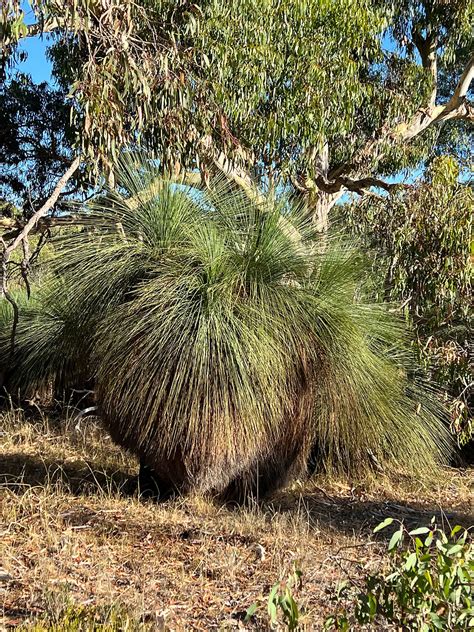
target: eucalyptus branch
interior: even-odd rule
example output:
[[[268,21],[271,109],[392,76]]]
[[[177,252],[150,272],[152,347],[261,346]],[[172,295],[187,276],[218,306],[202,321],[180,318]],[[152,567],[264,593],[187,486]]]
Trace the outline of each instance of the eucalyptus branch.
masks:
[[[362,177],[358,182],[357,178],[367,170],[372,160],[382,153],[386,144],[398,144],[409,141],[418,136],[430,126],[452,120],[465,120],[474,121],[474,104],[467,100],[467,94],[474,77],[474,55],[466,66],[451,97],[446,103],[437,105],[432,100],[433,94],[425,107],[420,107],[410,120],[402,123],[393,128],[383,126],[375,138],[371,139],[359,152],[352,161],[338,166],[329,172],[328,177],[330,185],[320,182],[323,191],[325,186],[331,186],[332,190],[345,187],[349,190],[355,190],[356,183],[367,179]],[[374,180],[373,186],[389,190],[380,179],[370,178]],[[355,174],[357,179],[340,177]],[[435,63],[435,59],[430,61],[426,56],[426,64]],[[430,43],[430,52],[428,56],[433,54]]]
[[[341,176],[332,181],[328,181],[326,178],[318,177],[315,181],[318,187],[322,190],[329,193],[336,193],[342,189],[362,195],[371,187],[379,188],[389,192],[400,186],[399,184],[388,183],[380,178],[370,176],[363,178],[352,178],[345,176]]]
[[[412,119],[408,123],[399,125],[388,136],[389,139],[397,142],[408,141],[417,136],[423,131],[433,124],[439,123],[455,119],[459,120],[463,119],[467,120],[474,121],[474,105],[467,100],[467,94],[474,77],[474,56],[472,56],[465,68],[460,78],[452,96],[447,103],[438,105],[432,105],[427,108],[419,109]]]
[[[470,85],[474,79],[474,54],[470,59],[463,72],[459,80],[453,95],[451,101],[456,101],[460,99],[465,98],[470,87]]]
[[[311,191],[317,189],[322,192],[331,195],[340,195],[345,191],[353,192],[361,196],[369,195],[380,198],[381,196],[371,191],[371,187],[379,188],[391,193],[394,189],[409,185],[389,183],[379,178],[372,176],[361,178],[352,178],[340,175],[333,178],[322,176],[324,175],[320,174],[313,179],[307,178],[303,181],[296,178],[292,178],[293,186],[301,192],[309,193]]]
[[[0,237],[0,242],[3,247],[1,263],[1,293],[12,306],[14,315],[11,334],[9,358],[10,365],[14,352],[16,331],[19,317],[19,313],[18,306],[8,289],[8,272],[7,268],[12,254],[19,245],[23,244],[23,260],[21,264],[22,276],[27,275],[29,250],[28,247],[28,236],[38,224],[38,223],[49,211],[57,201],[62,191],[69,180],[78,168],[81,160],[78,155],[59,181],[53,192],[46,202],[35,212],[21,229],[17,233],[8,244],[5,241],[4,237]],[[27,285],[27,290],[29,293],[29,285]]]
[[[260,191],[255,183],[247,172],[240,168],[233,161],[229,160],[223,152],[214,152],[211,154],[214,166],[230,181],[235,183],[238,187],[242,189],[250,200],[258,206],[264,208],[268,207],[269,201],[265,195]],[[279,219],[279,223],[282,229],[289,238],[296,244],[301,246],[301,236],[298,230],[282,214]]]
[[[45,216],[57,201],[63,189],[80,165],[81,159],[78,155],[74,160],[70,166],[59,180],[53,192],[43,206],[34,213],[26,223],[22,229],[9,245],[4,249],[4,259],[9,260],[11,254],[28,235],[37,224],[41,218]]]
[[[86,216],[71,214],[70,214],[59,217],[46,217],[40,218],[35,226],[31,230],[28,234],[43,234],[53,228],[59,228],[74,225],[82,225],[89,224],[91,220]],[[16,238],[19,234],[23,227],[15,218],[0,218],[0,230],[8,230],[3,235],[3,239],[8,240]]]

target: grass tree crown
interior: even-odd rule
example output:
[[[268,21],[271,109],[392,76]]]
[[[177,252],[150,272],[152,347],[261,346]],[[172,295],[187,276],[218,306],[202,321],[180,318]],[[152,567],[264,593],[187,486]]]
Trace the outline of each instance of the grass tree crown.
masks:
[[[57,241],[53,266],[69,298],[63,304],[64,335],[71,336],[71,318],[78,338],[69,347],[74,354],[88,331],[88,344],[83,347],[89,373],[93,377],[100,411],[115,440],[138,455],[168,484],[184,490],[194,488],[220,491],[269,490],[304,472],[311,454],[321,470],[356,472],[375,465],[428,469],[446,458],[451,448],[441,413],[430,394],[408,377],[412,369],[404,325],[382,306],[369,303],[364,291],[365,263],[358,251],[338,238],[331,238],[322,252],[304,207],[291,205],[285,198],[254,200],[223,182],[201,191],[160,178],[152,161],[124,157],[117,168],[117,188],[91,202],[82,213],[88,228],[68,232]],[[33,318],[23,323],[22,344],[31,349],[39,330]],[[63,359],[57,370],[67,370]]]

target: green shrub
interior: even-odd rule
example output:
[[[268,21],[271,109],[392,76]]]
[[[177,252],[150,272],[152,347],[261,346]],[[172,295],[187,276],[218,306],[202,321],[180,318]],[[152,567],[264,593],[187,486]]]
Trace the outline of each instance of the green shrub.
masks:
[[[295,593],[301,588],[302,580],[302,572],[296,565],[285,581],[278,581],[272,588],[267,599],[267,613],[271,629],[276,629],[280,622],[291,632],[299,629],[301,609],[296,600]],[[254,603],[247,611],[244,622],[249,622],[258,610],[258,604]]]
[[[437,630],[468,630],[474,627],[474,605],[472,595],[472,588],[474,584],[474,548],[469,531],[457,525],[447,534],[435,525],[433,517],[430,527],[421,527],[408,532],[401,522],[391,537],[388,547],[389,560],[387,569],[366,576],[362,587],[349,580],[339,585],[336,600],[352,600],[349,606],[326,620],[325,629],[350,630],[362,625],[374,629],[386,629],[388,623],[399,629],[425,632]],[[389,518],[376,527],[375,532],[385,529],[396,521]]]
[[[386,280],[378,300],[395,301],[402,304],[406,317],[414,326],[417,339],[416,351],[419,359],[433,382],[443,385],[454,399],[451,405],[452,428],[461,444],[467,442],[472,432],[472,368],[469,361],[469,346],[473,323],[472,296],[472,254],[474,194],[472,184],[459,182],[459,168],[454,158],[447,156],[434,160],[421,181],[409,189],[398,189],[385,200],[368,199],[362,203],[344,208],[343,219],[350,232],[362,238],[363,243],[375,252],[374,267],[378,276]]]
[[[272,626],[276,625],[278,621],[278,613],[280,613],[283,622],[290,632],[297,629],[299,624],[300,614],[299,608],[293,592],[301,586],[301,572],[296,566],[293,572],[284,584],[278,583],[274,585],[269,595],[267,606],[270,622]]]

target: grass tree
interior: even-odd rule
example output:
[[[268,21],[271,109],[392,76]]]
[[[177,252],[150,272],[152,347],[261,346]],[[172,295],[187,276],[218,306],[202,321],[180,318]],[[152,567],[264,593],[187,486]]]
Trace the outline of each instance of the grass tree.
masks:
[[[3,385],[9,393],[25,398],[38,399],[44,403],[50,402],[52,397],[60,397],[66,389],[85,382],[90,374],[89,363],[90,356],[87,339],[90,332],[83,330],[70,295],[70,290],[61,279],[47,275],[35,284],[34,291],[28,300],[26,293],[18,289],[14,293],[14,298],[18,306],[18,318],[12,348],[12,333],[13,311],[9,302],[5,299],[1,300],[0,325],[0,365],[2,369]]]
[[[115,441],[138,455],[154,473],[162,489],[214,491],[236,497],[249,492],[265,493],[306,472],[310,453],[319,469],[355,473],[376,466],[428,469],[447,458],[450,447],[441,409],[436,406],[435,399],[410,377],[413,372],[403,324],[382,305],[371,304],[364,290],[365,262],[358,252],[340,239],[332,238],[323,253],[316,245],[313,225],[304,208],[292,206],[286,199],[253,200],[220,181],[204,192],[156,178],[156,168],[149,163],[123,160],[117,172],[117,187],[106,196],[90,202],[85,214],[89,228],[67,232],[57,241],[52,266],[59,281],[47,286],[40,300],[42,307],[21,321],[16,362],[18,376],[34,379],[60,374],[63,380],[77,378],[78,370],[94,380],[99,410]]]

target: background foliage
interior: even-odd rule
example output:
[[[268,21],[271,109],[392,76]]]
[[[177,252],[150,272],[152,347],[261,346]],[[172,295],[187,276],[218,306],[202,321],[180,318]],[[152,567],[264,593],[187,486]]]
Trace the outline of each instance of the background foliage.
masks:
[[[75,131],[70,122],[69,107],[65,100],[65,93],[60,89],[51,87],[47,83],[35,84],[29,76],[18,73],[8,81],[4,82],[0,85],[0,198],[8,202],[11,206],[28,215],[35,207],[39,207],[50,195],[57,181],[71,161],[72,152],[71,147],[75,140]],[[81,177],[76,175],[69,185],[65,195],[78,194]],[[8,215],[4,210],[2,216]]]
[[[472,372],[472,328],[473,322],[472,297],[473,223],[474,193],[471,182],[460,181],[458,163],[454,158],[446,156],[434,160],[420,181],[408,190],[401,189],[385,200],[369,199],[365,202],[346,207],[343,212],[344,223],[375,253],[373,266],[380,277],[385,279],[383,294],[378,299],[400,302],[408,320],[413,324],[417,338],[416,353],[433,380],[445,386],[455,400],[452,405],[452,426],[462,443],[472,436],[473,393]]]

